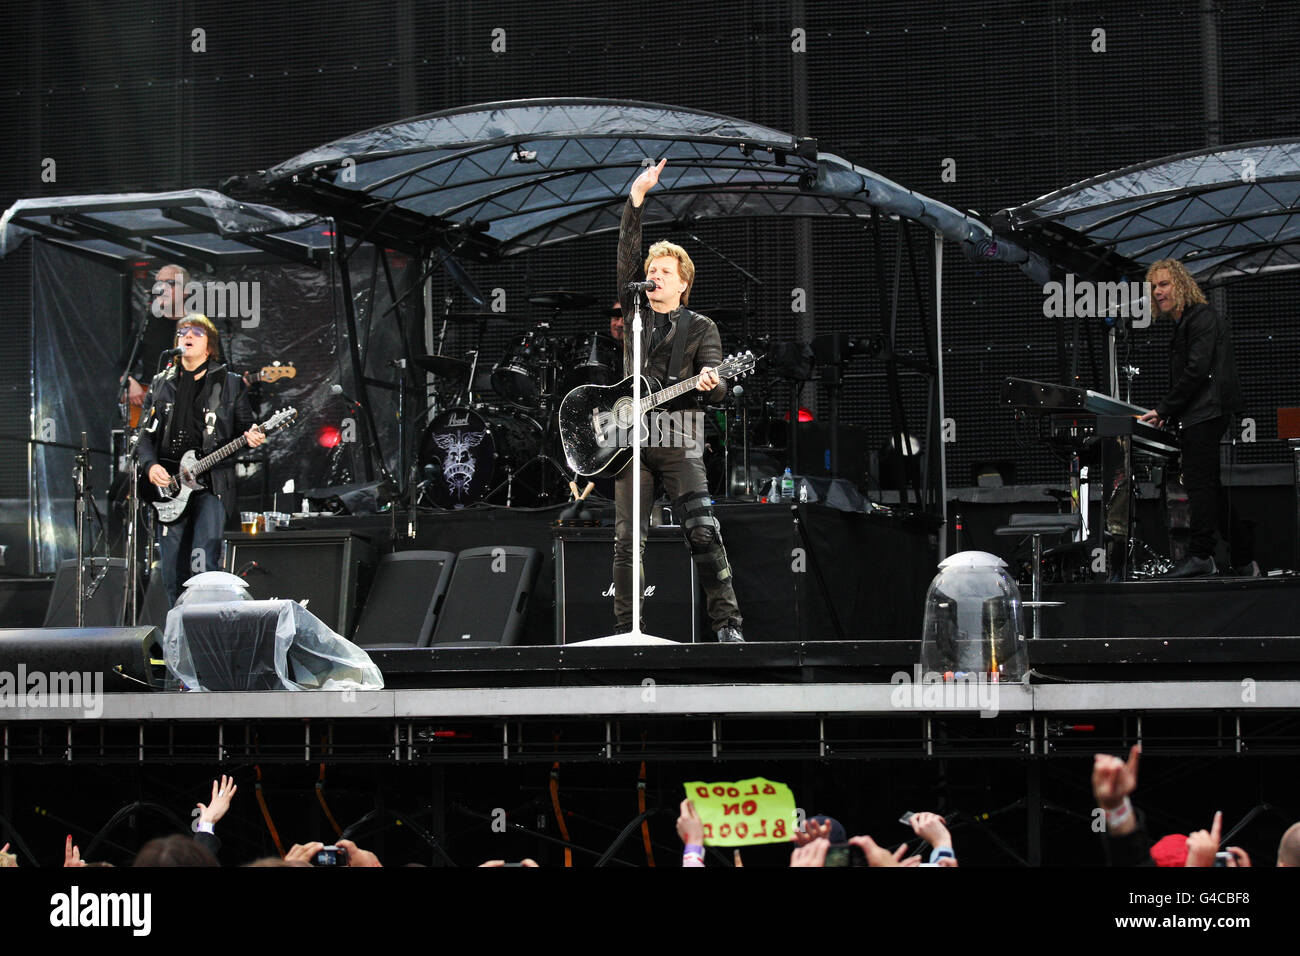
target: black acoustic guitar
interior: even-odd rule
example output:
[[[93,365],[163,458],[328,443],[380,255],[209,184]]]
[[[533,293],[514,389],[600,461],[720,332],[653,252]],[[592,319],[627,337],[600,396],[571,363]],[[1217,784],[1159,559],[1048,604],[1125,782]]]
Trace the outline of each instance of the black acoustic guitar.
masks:
[[[561,402],[558,417],[561,440],[566,460],[570,468],[583,478],[617,476],[632,460],[631,436],[632,430],[633,377],[629,377],[610,386],[584,385],[571,390]],[[697,388],[701,378],[697,375],[663,389],[651,378],[642,375],[641,397],[643,414]],[[758,360],[751,351],[728,357],[714,370],[721,380],[737,378],[752,371]],[[649,423],[643,418],[639,430],[639,440],[644,446],[650,434]]]

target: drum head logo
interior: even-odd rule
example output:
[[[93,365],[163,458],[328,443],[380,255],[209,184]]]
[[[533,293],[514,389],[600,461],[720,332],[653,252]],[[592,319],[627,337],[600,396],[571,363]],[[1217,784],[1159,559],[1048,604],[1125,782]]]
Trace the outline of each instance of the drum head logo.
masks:
[[[485,431],[438,433],[433,437],[438,447],[445,452],[442,463],[442,469],[449,492],[461,500],[465,497],[473,480],[476,467],[476,456],[471,453],[471,449],[477,448],[482,442],[485,436]]]

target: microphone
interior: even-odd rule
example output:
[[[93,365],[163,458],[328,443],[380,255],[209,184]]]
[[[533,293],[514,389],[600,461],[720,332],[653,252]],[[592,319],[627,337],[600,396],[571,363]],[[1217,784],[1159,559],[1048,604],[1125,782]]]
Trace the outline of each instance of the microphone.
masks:
[[[336,383],[330,387],[330,391],[332,395],[342,397],[355,407],[361,408],[362,404],[343,391],[342,385]]]
[[[653,291],[657,289],[658,285],[656,281],[652,279],[642,281],[633,281],[628,283],[627,288],[632,291]]]
[[[170,349],[164,350],[163,355],[169,358],[183,354],[184,349],[180,347],[176,347]]]

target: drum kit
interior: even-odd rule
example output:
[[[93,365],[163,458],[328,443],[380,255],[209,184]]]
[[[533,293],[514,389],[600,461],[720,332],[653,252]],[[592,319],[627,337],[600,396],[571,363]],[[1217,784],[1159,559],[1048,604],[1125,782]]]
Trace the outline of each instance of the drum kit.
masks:
[[[416,356],[413,364],[435,376],[439,401],[420,441],[418,464],[426,481],[420,499],[450,510],[480,503],[510,506],[545,506],[567,500],[568,485],[573,476],[565,469],[556,426],[556,415],[561,399],[572,389],[583,384],[612,384],[621,378],[620,348],[617,341],[603,332],[564,337],[551,329],[560,312],[588,308],[597,302],[593,295],[567,291],[546,291],[528,296],[531,305],[552,310],[553,321],[541,320],[511,344],[488,372],[480,368],[478,350],[467,352],[467,360],[444,355]],[[448,314],[449,318],[465,320],[501,318],[499,313]],[[491,391],[493,400],[478,400],[481,393]]]
[[[527,296],[531,306],[551,312],[508,345],[500,359],[489,367],[480,362],[479,349],[467,351],[464,359],[441,354],[413,357],[414,365],[434,375],[437,398],[418,447],[418,468],[423,473],[416,500],[450,510],[482,503],[526,508],[566,502],[572,474],[567,470],[558,435],[558,410],[563,397],[580,385],[614,385],[622,379],[621,343],[602,331],[563,336],[554,330],[561,312],[584,310],[598,304],[594,295],[569,291],[544,291]],[[785,437],[789,412],[776,402],[762,398],[786,394],[782,374],[761,368],[758,379],[730,392],[725,409],[705,419],[706,459],[710,488],[716,496],[761,496],[771,477],[789,463]],[[727,329],[746,328],[742,309],[700,307],[697,311],[717,321],[726,343],[763,354],[775,346],[769,336],[727,336]],[[448,313],[446,320],[479,323],[479,345],[488,320],[502,320],[502,313]],[[615,308],[600,312],[607,319],[619,314]],[[598,485],[608,495],[613,489]]]

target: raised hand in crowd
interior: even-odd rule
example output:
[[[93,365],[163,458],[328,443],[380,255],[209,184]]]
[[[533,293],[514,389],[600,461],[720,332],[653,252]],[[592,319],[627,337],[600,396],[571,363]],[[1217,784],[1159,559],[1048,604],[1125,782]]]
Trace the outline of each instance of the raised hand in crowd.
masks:
[[[199,819],[200,824],[207,824],[214,825],[222,819],[228,810],[237,789],[234,779],[223,774],[219,780],[213,780],[212,795],[208,804],[200,802],[195,806],[201,811]]]
[[[2,848],[0,846],[0,868],[9,867],[17,867],[17,855],[9,852],[10,845],[7,841]]]
[[[912,815],[910,824],[915,834],[923,839],[934,849],[946,848],[952,849],[952,838],[946,826],[946,820],[943,816],[930,812],[919,812]]]
[[[1210,831],[1199,830],[1189,834],[1187,840],[1187,854],[1186,867],[1213,867],[1215,855],[1218,851],[1221,838],[1222,824],[1222,811],[1216,811]]]
[[[686,798],[681,802],[676,826],[679,837],[683,843],[683,867],[704,867],[703,824],[690,798]]]
[[[73,842],[72,836],[68,834],[65,843],[64,867],[83,867],[88,864],[81,859],[79,848]]]
[[[383,867],[377,855],[370,851],[359,848],[354,841],[346,839],[338,839],[335,845],[348,851],[348,867]]]
[[[823,867],[830,844],[829,840],[824,837],[817,837],[795,848],[792,854],[790,863],[790,867]]]
[[[324,848],[325,844],[315,841],[304,845],[296,844],[284,855],[285,862],[297,865],[310,865],[317,852]]]
[[[1138,823],[1129,798],[1136,788],[1141,744],[1132,746],[1127,762],[1108,754],[1095,754],[1092,778],[1092,786],[1095,803],[1105,812],[1108,836],[1117,837],[1133,832]]]
[[[832,824],[830,818],[824,818],[820,821],[816,818],[809,818],[805,819],[803,828],[794,830],[792,841],[798,846],[803,846],[817,839],[830,839]]]
[[[849,838],[848,842],[861,848],[865,854],[869,866],[914,867],[921,865],[921,858],[918,854],[904,858],[907,850],[906,843],[902,844],[893,852],[878,845],[868,834]]]

